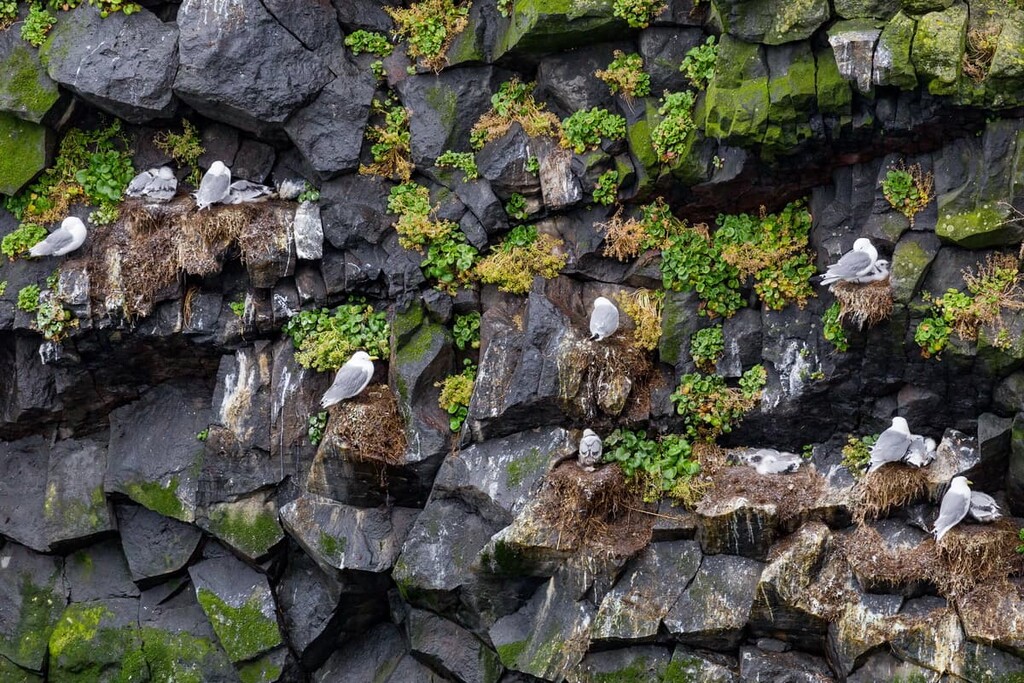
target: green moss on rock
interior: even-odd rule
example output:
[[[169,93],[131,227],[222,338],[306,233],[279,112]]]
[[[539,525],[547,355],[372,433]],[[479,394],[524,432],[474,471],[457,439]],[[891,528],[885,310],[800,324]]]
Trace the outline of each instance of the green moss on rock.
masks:
[[[276,620],[264,614],[261,608],[259,595],[253,593],[241,607],[233,607],[208,588],[200,588],[197,597],[224,649],[233,662],[246,661],[260,655],[281,644],[281,636]]]
[[[877,43],[874,55],[873,78],[878,85],[893,86],[906,90],[917,88],[917,77],[914,65],[911,60],[911,52],[917,25],[915,20],[900,11],[884,27]]]
[[[913,41],[911,53],[912,60],[917,74],[927,86],[929,92],[934,95],[948,95],[955,94],[960,72],[965,43],[968,12],[966,5],[958,4],[940,12],[930,12],[919,19]]]
[[[38,57],[38,53],[23,41],[18,41],[9,46],[6,54],[0,61],[0,73],[4,73],[4,78],[0,79],[0,110],[14,113],[20,118],[37,124],[56,102],[59,96],[57,85],[48,76]]]
[[[843,116],[850,116],[852,97],[849,82],[840,75],[834,53],[830,47],[816,54],[816,79],[815,84],[817,104],[818,108],[822,113]]]
[[[40,125],[22,120],[7,112],[0,112],[0,148],[3,152],[0,156],[0,194],[14,195],[46,167],[49,136],[47,129]]]
[[[507,482],[510,487],[518,487],[525,479],[542,471],[546,465],[548,457],[537,448],[532,448],[529,452],[519,457],[512,459],[506,466]]]
[[[515,0],[508,25],[504,32],[496,41],[496,58],[510,51],[523,52],[547,52],[580,46],[581,36],[589,43],[598,42],[618,36],[626,24],[614,16],[612,0]]]
[[[155,482],[134,482],[125,486],[127,495],[134,501],[159,514],[184,521],[192,521],[187,514],[183,502],[178,496],[179,481],[178,477],[174,475],[166,485]]]
[[[250,503],[230,504],[211,509],[208,514],[210,532],[253,558],[262,557],[283,538],[283,532],[278,522],[277,515],[272,507],[254,501]]]
[[[523,640],[504,644],[498,645],[496,649],[501,663],[506,667],[512,668],[517,662],[519,658],[525,650],[528,644],[528,640]]]
[[[713,0],[712,4],[720,19],[724,31],[748,41],[777,45],[809,38],[818,28],[830,18],[831,10],[828,0],[798,0],[782,3],[771,0]]]
[[[64,610],[50,638],[50,680],[63,682],[84,683],[98,683],[104,681],[120,683],[145,680],[146,664],[142,651],[138,629],[128,625],[115,625],[119,617],[104,604],[73,603]]]
[[[976,249],[1013,244],[1020,241],[1019,229],[1005,223],[1007,219],[1007,211],[1001,208],[992,201],[981,205],[970,211],[955,213],[943,211],[940,206],[940,214],[935,233],[944,240],[966,248]]]
[[[268,657],[256,661],[239,667],[238,672],[241,683],[271,683],[278,680],[282,672],[281,667],[272,662]]]
[[[817,96],[816,79],[816,62],[809,43],[802,42],[775,48],[768,48],[769,54],[775,53],[779,63],[785,64],[785,68],[776,73],[774,69],[768,82],[769,106],[768,122],[763,144],[781,150],[789,149],[814,136],[806,113],[813,110]]]
[[[768,86],[768,74],[759,45],[742,42],[724,35],[719,47],[716,73],[707,91],[705,127],[705,133],[707,137],[742,145],[759,144],[763,139],[767,128],[770,105]]]
[[[45,660],[47,646],[58,619],[65,606],[65,598],[54,589],[53,585],[38,585],[34,582],[47,577],[33,577],[26,572],[20,576],[20,588],[21,602],[12,636],[0,639],[0,656],[5,657],[19,665],[37,670]],[[49,577],[52,583],[57,576]]]

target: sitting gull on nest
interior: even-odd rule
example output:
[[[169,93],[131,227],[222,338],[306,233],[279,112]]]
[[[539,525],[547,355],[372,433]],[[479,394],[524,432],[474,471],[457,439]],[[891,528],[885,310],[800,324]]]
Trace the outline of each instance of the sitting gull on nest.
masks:
[[[875,267],[878,255],[877,251],[869,239],[865,238],[859,238],[854,242],[853,249],[842,256],[837,263],[830,265],[821,277],[820,285],[828,285],[838,281],[858,282],[860,278],[877,274]]]
[[[893,462],[901,462],[912,445],[912,438],[907,421],[903,417],[897,416],[892,419],[891,427],[882,432],[870,452],[871,457],[867,474],[886,464]]]
[[[587,472],[592,472],[601,461],[603,446],[601,438],[595,432],[588,428],[584,430],[583,435],[579,443],[578,456],[579,463]]]
[[[619,313],[617,307],[608,299],[604,297],[597,297],[594,303],[594,307],[590,319],[590,323],[591,341],[600,341],[614,334],[618,328],[619,320]]]
[[[1001,510],[993,497],[985,493],[978,491],[972,491],[971,496],[969,514],[976,520],[983,523],[987,523],[995,521],[1002,517]]]
[[[85,241],[87,233],[84,223],[77,217],[69,216],[63,220],[61,227],[51,233],[42,241],[33,246],[29,252],[32,257],[47,256],[61,256],[69,253],[79,248]]]
[[[907,452],[902,461],[919,468],[929,464],[935,459],[937,446],[933,439],[924,437],[919,435],[911,435],[911,443]]]
[[[333,383],[321,399],[321,407],[325,408],[355,396],[362,392],[371,380],[374,372],[374,367],[370,357],[365,351],[358,351],[338,370]]]
[[[215,161],[203,177],[198,190],[194,195],[199,210],[207,208],[213,204],[224,202],[228,197],[231,181],[231,172],[221,161]]]
[[[934,525],[934,533],[936,542],[940,541],[946,533],[960,522],[968,513],[971,507],[972,493],[968,485],[972,483],[962,476],[952,478],[949,489],[942,498],[939,515]]]
[[[145,197],[160,202],[170,201],[174,197],[177,187],[177,181],[171,168],[164,166],[157,169],[150,169],[136,176],[129,185],[125,194],[130,197]]]
[[[265,201],[273,195],[275,191],[271,187],[246,180],[241,180],[231,183],[229,189],[228,197],[223,203],[232,205],[237,204],[258,202]]]

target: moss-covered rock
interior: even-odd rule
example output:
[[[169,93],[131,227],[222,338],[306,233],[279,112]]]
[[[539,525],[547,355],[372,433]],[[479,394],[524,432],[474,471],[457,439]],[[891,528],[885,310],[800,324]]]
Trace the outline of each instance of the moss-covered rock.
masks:
[[[283,539],[284,534],[278,521],[276,505],[271,501],[266,501],[260,493],[253,496],[236,502],[211,505],[206,511],[206,520],[199,520],[200,526],[253,560],[263,557],[274,546]]]
[[[849,117],[851,109],[852,95],[849,84],[840,74],[833,50],[829,48],[816,53],[816,97],[818,109],[821,113]]]
[[[916,21],[904,13],[900,11],[884,26],[874,53],[873,82],[878,85],[898,87],[902,89],[914,89],[917,85],[917,78],[914,66],[911,60],[911,49],[916,28]]]
[[[830,18],[830,6],[827,0],[797,0],[786,3],[780,3],[769,0],[714,0],[713,5],[719,16],[724,32],[747,41],[776,45],[808,38],[824,23]]]
[[[809,42],[800,42],[766,48],[766,57],[771,76],[768,82],[769,106],[768,124],[764,138],[764,146],[784,150],[793,147],[814,136],[810,125],[808,112],[813,110],[817,95],[816,80],[816,63]]]
[[[626,26],[624,22],[613,15],[613,0],[515,0],[507,27],[496,41],[494,59],[509,52],[539,53],[578,46],[610,39],[621,33]]]
[[[1020,228],[1008,223],[1010,209],[994,202],[987,202],[978,206],[971,210],[960,211],[952,210],[940,201],[938,222],[936,226],[936,234],[942,239],[967,248],[976,249],[1011,244],[1020,241]]]
[[[0,31],[0,72],[5,76],[0,81],[0,111],[11,113],[22,119],[38,124],[59,98],[57,86],[48,76],[37,51],[17,35],[16,30]]]
[[[912,233],[899,241],[893,253],[890,280],[894,298],[897,303],[909,304],[913,298],[939,248],[938,240],[929,233]]]
[[[968,14],[967,5],[957,4],[943,11],[931,12],[919,18],[913,41],[911,56],[917,74],[933,95],[949,95],[955,93],[961,70],[961,63],[964,52]]]
[[[63,612],[50,638],[49,680],[64,683],[91,683],[141,681],[147,679],[147,667],[141,647],[141,639],[137,622],[138,602],[133,599],[110,599],[106,600],[71,604]]]
[[[44,679],[41,674],[33,673],[19,667],[3,657],[0,657],[0,679],[6,683],[42,683]]]
[[[26,185],[41,171],[45,168],[50,147],[50,135],[48,129],[43,126],[19,119],[12,114],[0,112],[0,148],[4,149],[0,157],[0,194],[13,195]]]
[[[943,11],[948,8],[953,4],[954,0],[901,0],[902,11],[912,15],[922,15],[931,12]]]
[[[18,545],[10,544],[0,555],[0,565],[5,570],[0,573],[0,601],[4,606],[6,617],[0,619],[0,660],[9,660],[19,666],[38,671],[42,670],[46,659],[47,645],[58,618],[66,603],[67,597],[61,563],[50,557],[34,553]]]
[[[763,139],[767,128],[770,104],[768,86],[768,72],[760,45],[744,42],[724,35],[719,48],[716,75],[707,89],[705,131],[708,137],[740,145],[759,144]]]
[[[888,19],[899,11],[901,4],[900,0],[835,0],[834,5],[836,13],[844,19],[865,18]]]
[[[197,592],[197,598],[207,615],[222,645],[230,658],[235,662],[239,662],[251,659],[277,646],[282,642],[277,623],[272,614],[268,615],[261,606],[262,601],[259,595],[255,592],[238,605],[233,605],[221,598],[211,590],[201,587]]]

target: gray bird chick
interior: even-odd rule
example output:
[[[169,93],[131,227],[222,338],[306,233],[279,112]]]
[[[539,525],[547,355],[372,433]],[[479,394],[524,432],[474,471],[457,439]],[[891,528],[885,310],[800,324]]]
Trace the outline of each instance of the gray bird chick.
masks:
[[[918,468],[926,466],[932,462],[936,456],[937,443],[932,439],[923,437],[919,435],[911,435],[911,444],[903,460],[908,464]]]
[[[592,472],[601,461],[603,450],[603,444],[601,438],[593,431],[589,429],[585,429],[582,437],[579,443],[579,450],[578,461],[585,471]]]
[[[274,189],[268,186],[246,180],[239,180],[230,184],[228,198],[223,202],[230,205],[246,203],[252,203],[265,201],[274,195]]]
[[[971,495],[969,513],[972,518],[979,522],[986,523],[994,522],[1002,517],[1001,509],[991,495],[978,491],[972,491]]]

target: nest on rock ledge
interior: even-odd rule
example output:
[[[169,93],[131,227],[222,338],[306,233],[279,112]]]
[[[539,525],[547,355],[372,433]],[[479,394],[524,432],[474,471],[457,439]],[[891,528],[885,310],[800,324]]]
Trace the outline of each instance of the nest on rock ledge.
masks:
[[[863,284],[840,282],[833,284],[830,288],[840,306],[839,321],[844,324],[848,322],[862,329],[865,324],[871,327],[889,318],[892,314],[894,302],[892,290],[888,278],[882,281]]]
[[[407,445],[404,421],[399,411],[395,393],[386,385],[371,385],[358,396],[335,405],[328,409],[330,417],[321,446],[322,449],[330,449],[353,461],[362,462],[370,461],[390,465],[398,464],[403,460]]]
[[[928,489],[928,474],[924,469],[900,463],[890,463],[864,476],[857,485],[854,519],[858,524],[863,524],[868,519],[876,519],[885,515],[892,510],[913,503],[927,495]]]
[[[743,498],[752,506],[773,506],[777,508],[779,522],[785,526],[792,526],[788,523],[805,517],[807,512],[819,504],[827,489],[826,479],[813,468],[803,467],[793,474],[761,475],[754,469],[744,465],[722,466],[711,477],[713,486],[696,507],[697,514],[708,514],[738,498]]]
[[[294,211],[294,203],[276,201],[263,203],[212,207],[198,212],[190,199],[181,197],[167,204],[149,204],[132,198],[123,203],[120,218],[107,230],[95,231],[96,243],[92,253],[91,272],[95,273],[97,285],[93,292],[109,311],[120,307],[128,318],[145,317],[166,292],[175,288],[180,274],[204,276],[219,272],[232,247],[237,247],[247,267],[261,257],[289,248],[290,226]]]

